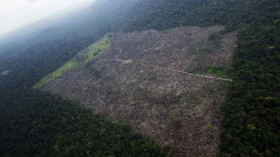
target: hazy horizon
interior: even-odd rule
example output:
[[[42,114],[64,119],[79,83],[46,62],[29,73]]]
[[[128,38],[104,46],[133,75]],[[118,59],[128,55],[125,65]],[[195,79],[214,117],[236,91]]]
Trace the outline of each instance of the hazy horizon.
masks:
[[[91,5],[96,0],[70,0],[72,1],[66,0],[15,0],[11,1],[7,0],[0,0],[0,37],[17,30],[23,27],[52,16],[57,16],[87,7]]]

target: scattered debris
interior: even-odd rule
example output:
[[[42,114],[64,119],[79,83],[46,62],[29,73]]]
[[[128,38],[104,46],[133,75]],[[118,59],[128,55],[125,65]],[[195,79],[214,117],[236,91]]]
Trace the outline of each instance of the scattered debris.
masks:
[[[210,41],[209,36],[214,33],[222,30],[224,26],[214,26],[210,27],[180,27],[164,31],[149,30],[141,32],[109,34],[113,36],[112,46],[108,52],[101,55],[89,64],[87,70],[83,65],[68,72],[56,80],[41,88],[45,91],[60,95],[67,98],[77,99],[83,105],[88,108],[112,121],[129,124],[137,131],[153,138],[160,144],[165,145],[170,145],[172,149],[172,156],[176,157],[195,156],[207,157],[216,156],[218,152],[220,119],[221,115],[220,106],[226,98],[227,88],[230,78],[220,78],[214,74],[210,76],[203,73],[206,68],[218,66],[227,67],[231,67],[231,61],[235,46],[236,32],[226,34],[216,41]]]

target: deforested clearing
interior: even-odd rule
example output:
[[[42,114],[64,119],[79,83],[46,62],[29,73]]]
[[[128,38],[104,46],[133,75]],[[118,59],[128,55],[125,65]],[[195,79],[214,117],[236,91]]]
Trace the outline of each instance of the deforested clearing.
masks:
[[[230,75],[224,75],[231,69],[232,57],[236,44],[237,32],[232,32],[224,34],[220,32],[225,28],[221,26],[202,27],[190,26],[187,27],[179,27],[164,31],[148,30],[142,32],[122,33],[108,33],[106,38],[110,38],[110,46],[106,52],[101,54],[94,59],[85,61],[85,57],[89,50],[86,49],[78,54],[75,58],[79,62],[77,66],[51,82],[42,87],[42,90],[61,95],[61,96],[79,101],[83,106],[88,108],[110,120],[131,125],[137,131],[154,139],[161,145],[171,145],[172,156],[178,157],[193,156],[209,157],[217,155],[218,151],[220,120],[223,116],[220,110],[220,106],[225,100],[227,93],[227,88],[230,81]],[[220,34],[218,38],[212,39],[212,35]]]

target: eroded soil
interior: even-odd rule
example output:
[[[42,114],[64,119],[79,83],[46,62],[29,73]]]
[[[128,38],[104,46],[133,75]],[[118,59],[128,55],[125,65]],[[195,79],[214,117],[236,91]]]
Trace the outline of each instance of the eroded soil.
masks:
[[[219,66],[230,67],[233,53],[235,46],[236,32],[226,34],[217,40],[209,40],[210,35],[223,29],[222,25],[211,27],[180,27],[165,31],[148,30],[143,32],[109,34],[112,38],[112,47],[109,51],[93,61],[86,67],[82,65],[67,73],[58,79],[43,87],[43,90],[68,98],[80,101],[82,105],[107,118],[115,122],[128,123],[136,130],[141,133],[154,138],[159,144],[171,146],[173,157],[208,157],[215,156],[218,152],[220,119],[222,115],[220,110],[220,106],[225,99],[229,79],[214,79],[218,76],[208,76],[204,77],[203,71],[208,67]],[[83,56],[84,51],[79,54]],[[188,74],[190,72],[195,75]]]

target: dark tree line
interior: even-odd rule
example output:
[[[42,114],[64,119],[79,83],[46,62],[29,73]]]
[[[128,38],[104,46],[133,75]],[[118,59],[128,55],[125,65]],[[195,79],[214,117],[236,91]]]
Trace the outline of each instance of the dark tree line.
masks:
[[[269,15],[265,18],[260,18],[260,21],[256,20],[240,30],[238,42],[238,47],[235,56],[233,68],[234,69],[233,74],[234,80],[231,86],[228,101],[223,107],[225,113],[225,117],[223,121],[221,152],[221,156],[247,156],[266,157],[279,156],[280,152],[280,147],[279,143],[280,139],[280,59],[280,24],[279,17],[269,19]]]
[[[106,156],[117,157],[132,157],[139,156],[144,157],[148,156],[163,157],[167,156],[168,149],[157,146],[153,140],[138,134],[134,132],[127,126],[112,123],[104,120],[104,118],[94,114],[89,110],[81,108],[80,106],[73,102],[67,101],[55,96],[49,94],[37,93],[29,93],[25,92],[23,97],[14,104],[10,104],[1,109],[0,113],[0,132],[1,136],[0,149],[0,156],[23,157],[39,156],[42,157],[55,157],[59,156],[63,157],[86,157],[102,157]]]

